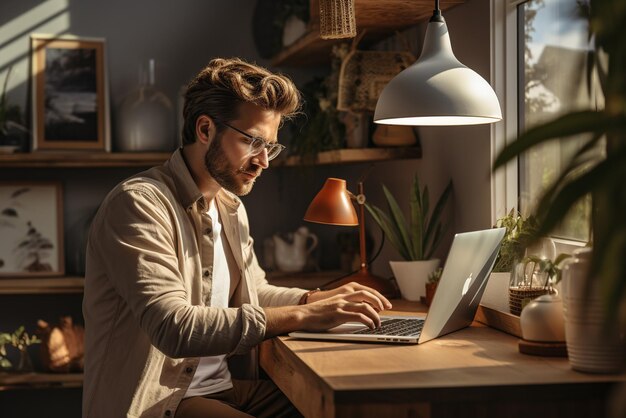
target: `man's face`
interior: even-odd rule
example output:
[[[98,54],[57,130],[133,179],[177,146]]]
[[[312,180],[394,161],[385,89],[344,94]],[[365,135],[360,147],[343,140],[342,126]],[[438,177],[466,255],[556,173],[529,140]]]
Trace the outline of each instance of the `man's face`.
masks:
[[[268,168],[269,164],[266,150],[257,155],[250,155],[250,139],[233,129],[225,127],[220,134],[213,138],[205,155],[205,166],[212,178],[223,188],[239,196],[247,195],[251,190],[257,177],[261,174],[262,170]],[[239,106],[239,118],[227,122],[235,128],[255,137],[263,138],[268,142],[276,142],[281,115],[274,111],[265,110],[255,105],[245,103]]]

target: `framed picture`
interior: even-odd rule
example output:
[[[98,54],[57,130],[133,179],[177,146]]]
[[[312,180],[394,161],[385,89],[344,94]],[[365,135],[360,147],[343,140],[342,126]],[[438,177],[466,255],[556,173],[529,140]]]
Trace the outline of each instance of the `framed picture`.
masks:
[[[87,39],[50,37],[43,35],[31,35],[32,65],[33,150],[110,150],[110,127],[107,79],[105,68],[105,43],[103,39]]]
[[[40,276],[58,276],[64,274],[63,229],[62,210],[62,191],[61,184],[57,182],[0,182],[0,241],[0,277]]]

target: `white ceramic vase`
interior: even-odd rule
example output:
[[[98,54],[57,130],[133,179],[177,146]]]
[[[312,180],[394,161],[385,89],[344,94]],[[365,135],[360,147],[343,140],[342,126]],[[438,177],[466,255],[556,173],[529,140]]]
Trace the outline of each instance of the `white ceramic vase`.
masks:
[[[574,251],[574,259],[565,265],[562,272],[562,289],[565,319],[566,339],[569,361],[572,368],[579,371],[594,373],[617,373],[624,369],[624,336],[620,335],[618,322],[606,325],[604,316],[605,306],[600,290],[599,279],[589,281],[587,276],[590,264],[592,251],[589,247]]]
[[[520,317],[520,323],[523,339],[528,341],[541,342],[565,342],[565,331],[562,299],[558,295],[552,294],[546,294],[538,297],[534,299],[523,308]]]
[[[420,301],[420,297],[425,297],[425,285],[429,275],[439,267],[440,259],[430,259],[432,260],[414,261],[390,261],[390,266],[393,272],[401,293],[402,298],[411,301]]]

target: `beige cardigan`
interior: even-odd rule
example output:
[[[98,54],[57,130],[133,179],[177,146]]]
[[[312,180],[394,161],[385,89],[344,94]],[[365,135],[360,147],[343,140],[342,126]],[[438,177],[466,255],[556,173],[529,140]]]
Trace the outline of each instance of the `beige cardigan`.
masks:
[[[228,354],[232,377],[253,378],[257,376],[256,347],[265,337],[265,315],[260,306],[296,305],[305,290],[276,287],[268,284],[255,256],[245,208],[237,197],[223,190],[216,195],[216,202],[227,240],[239,270],[230,308],[212,308],[204,304],[202,280],[210,279],[211,261],[202,261],[202,215],[207,203],[193,180],[179,149],[164,165],[150,169],[123,182],[113,189],[105,199],[92,223],[87,250],[85,287],[83,307],[86,328],[83,417],[172,417],[188,387],[201,356]]]

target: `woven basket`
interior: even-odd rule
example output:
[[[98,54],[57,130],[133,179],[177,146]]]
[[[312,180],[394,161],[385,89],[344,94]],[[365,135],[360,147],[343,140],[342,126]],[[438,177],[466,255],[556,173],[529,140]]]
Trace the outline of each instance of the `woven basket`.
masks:
[[[355,15],[354,0],[319,0],[320,14],[320,37],[323,39],[333,39],[352,38],[356,36],[356,22]]]
[[[546,287],[514,286],[516,287],[509,287],[509,306],[511,314],[519,316],[523,308],[529,301],[542,295],[550,293],[550,288]]]
[[[393,77],[413,63],[416,59],[414,55],[407,51],[365,51],[357,50],[356,45],[364,34],[360,34],[358,38],[353,42],[351,49],[342,62],[339,77],[339,85],[337,109],[341,111],[366,112],[374,112],[378,98],[383,89]]]

